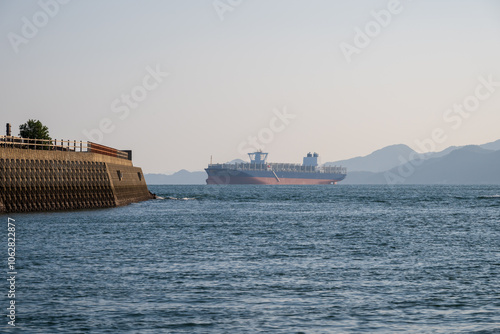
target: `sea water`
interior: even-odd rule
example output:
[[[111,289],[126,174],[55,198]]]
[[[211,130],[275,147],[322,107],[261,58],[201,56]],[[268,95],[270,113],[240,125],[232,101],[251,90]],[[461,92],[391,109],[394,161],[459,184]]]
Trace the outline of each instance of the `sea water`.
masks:
[[[500,186],[356,186],[338,185],[334,186],[151,186],[150,190],[162,198],[124,207],[96,210],[47,213],[2,215],[6,228],[8,216],[16,221],[16,330],[25,333],[386,333],[491,333],[500,331]],[[7,322],[7,281],[3,280],[1,332],[14,332]],[[7,271],[7,228],[2,238],[5,250],[1,266]]]

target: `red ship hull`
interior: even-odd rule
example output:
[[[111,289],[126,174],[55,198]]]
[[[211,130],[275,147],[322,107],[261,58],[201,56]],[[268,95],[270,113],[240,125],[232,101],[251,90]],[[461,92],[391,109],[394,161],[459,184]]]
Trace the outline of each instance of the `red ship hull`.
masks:
[[[275,178],[267,177],[250,177],[228,176],[209,176],[207,180],[206,179],[207,184],[216,184],[220,185],[229,184],[249,184],[272,185],[321,185],[336,184],[337,180],[319,179],[290,178],[280,178],[279,181]]]

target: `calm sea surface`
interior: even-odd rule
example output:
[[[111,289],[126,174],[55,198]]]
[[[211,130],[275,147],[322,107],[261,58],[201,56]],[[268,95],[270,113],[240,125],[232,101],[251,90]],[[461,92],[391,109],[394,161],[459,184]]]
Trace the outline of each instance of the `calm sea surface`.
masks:
[[[16,221],[16,331],[22,333],[396,333],[500,333],[500,186],[334,186],[151,186],[151,191],[165,198],[119,208],[71,212],[9,215]],[[3,278],[0,332],[17,332],[7,327],[8,282]],[[4,254],[0,266],[7,277],[7,216],[2,214]]]

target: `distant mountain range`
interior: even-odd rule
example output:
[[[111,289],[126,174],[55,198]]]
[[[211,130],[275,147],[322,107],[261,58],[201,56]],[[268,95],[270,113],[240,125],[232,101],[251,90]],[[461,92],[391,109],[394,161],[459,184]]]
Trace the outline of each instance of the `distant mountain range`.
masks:
[[[342,166],[347,168],[349,172],[359,171],[376,173],[386,171],[412,160],[426,159],[442,157],[447,155],[453,151],[461,148],[462,147],[452,146],[440,152],[433,152],[422,154],[418,153],[406,145],[400,144],[385,147],[365,156],[325,163],[326,166]],[[500,150],[500,140],[494,142],[480,145],[478,146],[487,150]]]
[[[419,154],[406,145],[391,145],[378,150],[366,156],[324,163],[328,166],[340,165],[348,169],[348,174],[345,180],[338,184],[500,184],[500,140],[477,146],[472,145],[461,147],[452,146],[440,152],[434,152],[423,154]],[[144,174],[148,184],[205,184],[206,175],[204,171],[190,172],[186,170],[182,170],[171,175],[159,174]],[[230,162],[243,162],[234,160]]]
[[[145,179],[147,183],[151,185],[156,184],[205,184],[207,176],[205,171],[200,171],[190,172],[186,170],[181,170],[171,175],[161,174],[145,174]]]
[[[482,148],[489,150],[500,150],[500,140],[497,140],[497,141],[481,145],[479,146]]]
[[[479,146],[468,146],[456,149],[444,156],[418,161],[414,160],[407,163],[393,168],[387,171],[375,173],[362,171],[349,173],[342,184],[500,184],[500,150],[495,151],[483,149]]]
[[[325,166],[342,166],[347,168],[348,172],[357,171],[380,172],[388,170],[403,163],[400,159],[402,157],[407,161],[412,154],[419,155],[408,146],[400,144],[401,145],[392,145],[378,150],[366,156],[362,156],[349,159],[332,162],[326,162]]]

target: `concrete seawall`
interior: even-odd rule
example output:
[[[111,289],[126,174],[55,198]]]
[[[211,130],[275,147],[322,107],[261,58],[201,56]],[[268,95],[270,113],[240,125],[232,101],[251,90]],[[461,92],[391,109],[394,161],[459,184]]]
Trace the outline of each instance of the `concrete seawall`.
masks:
[[[133,166],[132,161],[90,152],[50,151],[0,147],[0,213],[65,210],[113,207],[148,200],[153,198],[147,187],[141,168]]]

